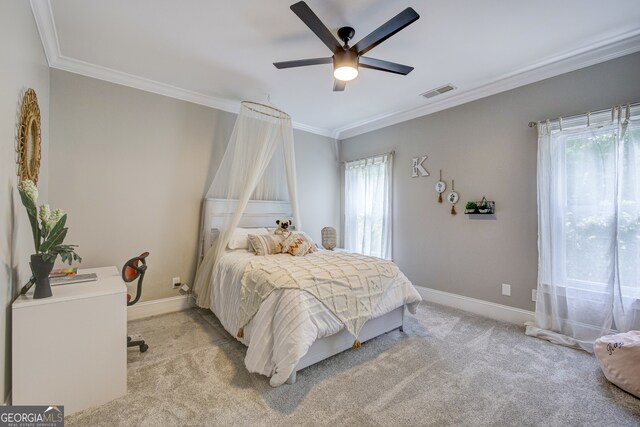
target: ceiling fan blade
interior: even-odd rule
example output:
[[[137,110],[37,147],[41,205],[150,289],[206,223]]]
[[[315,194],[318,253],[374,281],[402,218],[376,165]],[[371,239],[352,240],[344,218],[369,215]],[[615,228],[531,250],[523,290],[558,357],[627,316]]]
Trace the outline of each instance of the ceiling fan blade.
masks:
[[[341,46],[333,35],[325,25],[320,20],[304,1],[301,1],[290,6],[291,10],[301,19],[332,52],[335,53],[343,49]]]
[[[397,15],[375,30],[354,45],[350,50],[355,52],[359,55],[363,55],[387,39],[417,20],[420,17],[416,11],[412,8],[408,7]]]
[[[278,62],[273,63],[274,66],[279,69],[307,66],[313,65],[326,64],[332,63],[333,59],[330,57],[325,58],[317,58],[297,60]]]
[[[347,82],[336,79],[334,81],[333,91],[344,91],[346,86],[346,83]]]
[[[365,68],[393,73],[403,75],[407,75],[415,68],[401,64],[391,62],[368,57],[359,57],[359,67]]]

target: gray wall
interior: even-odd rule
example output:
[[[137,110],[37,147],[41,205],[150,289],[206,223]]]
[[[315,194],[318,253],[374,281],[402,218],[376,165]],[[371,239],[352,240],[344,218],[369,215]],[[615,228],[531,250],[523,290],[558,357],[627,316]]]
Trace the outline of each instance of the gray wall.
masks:
[[[536,131],[527,127],[529,121],[577,114],[607,108],[616,104],[640,101],[640,53],[628,56],[522,87],[447,110],[344,140],[340,142],[341,158],[346,160],[395,149],[393,202],[394,226],[393,254],[396,262],[414,284],[448,292],[530,310],[534,309],[530,290],[536,287],[537,273]],[[479,200],[483,196],[496,201],[497,213],[495,220],[474,220],[462,214],[466,200]],[[440,168],[448,186],[453,178],[461,199],[456,208],[459,215],[451,216],[449,203],[438,204],[434,188]],[[425,178],[410,178],[411,159],[420,155],[429,155],[425,165],[432,176]],[[501,295],[501,283],[512,284],[511,297]]]
[[[11,313],[10,304],[16,292],[30,277],[29,256],[35,252],[28,219],[17,192],[16,143],[17,127],[22,95],[27,88],[33,88],[37,93],[41,115],[42,158],[39,177],[40,203],[47,202],[47,190],[49,131],[49,70],[28,1],[11,0],[2,2],[2,13],[0,13],[0,50],[4,56],[0,72],[0,154],[0,257],[0,283],[2,287],[0,294],[0,304],[4,309],[4,315],[0,316],[0,367],[0,382],[3,386],[2,400],[5,400],[10,390],[11,364]]]
[[[142,300],[150,300],[178,295],[171,287],[171,278],[177,276],[192,284],[196,264],[201,202],[220,162],[237,115],[57,70],[51,70],[51,142],[50,201],[68,212],[69,242],[78,244],[84,267],[122,265],[125,260],[145,250],[152,252]],[[319,239],[322,226],[339,224],[339,184],[333,140],[295,130],[294,134],[302,221],[314,239]]]
[[[298,193],[300,214],[303,227],[320,246],[321,242],[321,229],[329,225],[339,230],[340,224],[340,183],[337,140],[301,131],[294,130]]]

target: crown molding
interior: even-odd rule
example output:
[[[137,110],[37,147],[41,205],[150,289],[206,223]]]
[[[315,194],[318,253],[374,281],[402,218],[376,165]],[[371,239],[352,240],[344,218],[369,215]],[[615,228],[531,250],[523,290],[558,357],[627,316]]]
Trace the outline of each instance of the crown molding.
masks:
[[[50,2],[49,0],[30,0],[30,4],[35,21],[41,40],[47,61],[50,66],[58,60],[60,56],[60,47]]]
[[[30,0],[33,13],[48,63],[49,67],[105,81],[185,101],[237,114],[240,109],[240,100],[227,99],[204,94],[149,79],[65,56],[61,52],[52,11],[50,0]],[[292,126],[296,129],[328,137],[334,137],[334,131],[293,121]]]
[[[206,106],[233,113],[238,113],[240,109],[240,102],[206,95],[142,77],[130,74],[109,68],[60,55],[57,61],[49,66],[53,68],[113,83],[193,103]]]
[[[201,105],[236,114],[240,111],[240,100],[234,100],[216,97],[204,94],[134,75],[67,57],[58,54],[58,60],[49,67],[61,70],[121,85]],[[333,137],[333,131],[293,121],[292,124],[293,128],[328,137]]]
[[[640,28],[554,57],[495,79],[482,85],[442,95],[441,99],[431,101],[427,104],[409,109],[392,111],[378,115],[335,129],[327,129],[296,122],[291,123],[295,129],[337,139],[345,139],[450,108],[515,88],[640,51]],[[181,88],[64,56],[61,53],[51,6],[50,0],[30,0],[33,13],[47,59],[50,67],[110,82],[177,99],[233,113],[238,113],[241,101],[216,97]]]
[[[237,114],[240,110],[240,100],[234,100],[221,98],[203,94],[145,78],[67,57],[58,54],[58,59],[49,67],[61,70],[109,82],[193,103]],[[328,137],[333,137],[333,131],[293,121],[292,124],[293,128]]]
[[[634,30],[549,59],[498,78],[488,83],[469,89],[443,95],[441,99],[419,107],[377,115],[335,130],[334,138],[341,140],[447,109],[482,98],[552,77],[573,71],[623,56],[640,51],[640,30]]]
[[[292,127],[295,129],[306,132],[316,134],[322,136],[328,137],[335,140],[335,132],[334,130],[322,128],[302,123],[294,121],[292,123]]]

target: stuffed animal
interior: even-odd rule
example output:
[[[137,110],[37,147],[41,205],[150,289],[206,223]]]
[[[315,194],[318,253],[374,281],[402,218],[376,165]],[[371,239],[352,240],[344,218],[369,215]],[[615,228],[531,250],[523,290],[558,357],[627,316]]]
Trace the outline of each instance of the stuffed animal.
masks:
[[[276,223],[279,227],[275,230],[274,234],[278,234],[280,235],[289,233],[288,227],[292,224],[291,220],[277,220]]]

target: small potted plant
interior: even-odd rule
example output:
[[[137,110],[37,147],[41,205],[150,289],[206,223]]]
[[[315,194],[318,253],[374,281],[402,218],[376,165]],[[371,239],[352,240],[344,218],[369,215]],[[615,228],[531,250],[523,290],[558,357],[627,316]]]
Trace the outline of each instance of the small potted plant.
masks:
[[[478,212],[482,214],[485,214],[490,213],[491,209],[491,208],[486,199],[484,196],[479,206],[478,207]]]
[[[465,208],[466,213],[475,213],[478,207],[477,203],[473,201],[470,201],[466,203]]]
[[[32,180],[23,180],[18,187],[22,202],[27,211],[32,230],[36,254],[31,255],[30,265],[35,281],[34,299],[50,297],[52,294],[49,279],[56,258],[59,254],[62,261],[71,264],[74,259],[81,262],[81,258],[75,251],[76,245],[67,245],[63,243],[69,228],[65,227],[67,216],[61,209],[51,210],[48,204],[44,204],[37,208],[38,189]]]

